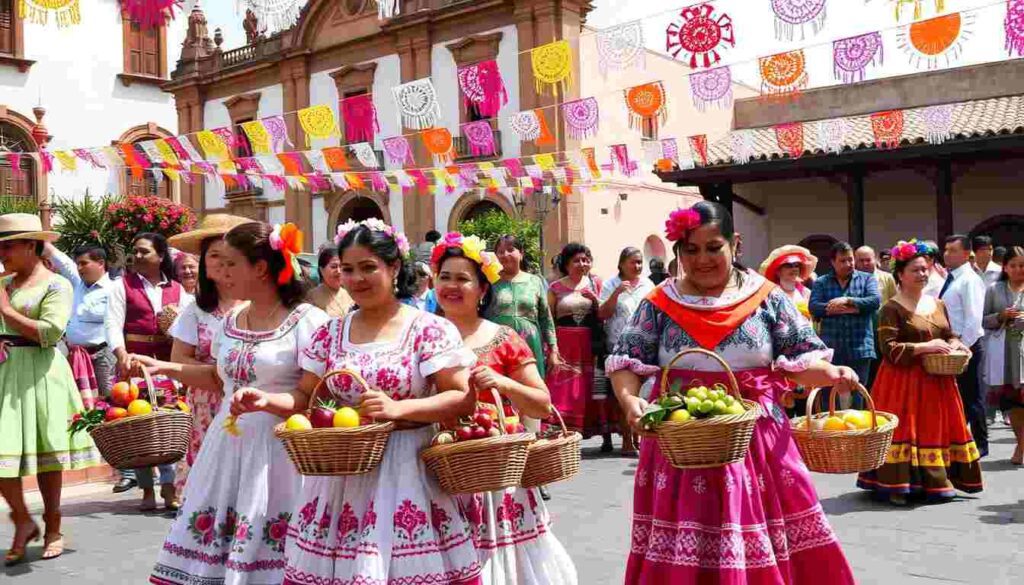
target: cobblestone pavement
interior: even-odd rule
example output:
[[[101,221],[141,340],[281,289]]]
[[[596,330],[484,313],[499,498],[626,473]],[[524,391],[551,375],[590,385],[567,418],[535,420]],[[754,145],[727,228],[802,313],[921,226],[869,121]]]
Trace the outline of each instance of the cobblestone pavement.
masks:
[[[1013,447],[1010,429],[1000,425],[993,430],[992,455],[983,462],[986,488],[982,494],[962,497],[948,504],[897,509],[873,501],[853,486],[853,476],[814,476],[820,496],[860,582],[865,585],[934,583],[938,582],[995,585],[1024,583],[1024,468],[1010,466],[1007,460]],[[138,492],[113,496],[107,487],[88,486],[68,490],[64,511],[69,550],[63,558],[48,562],[39,561],[40,547],[30,547],[30,563],[10,569],[0,569],[0,582],[23,585],[144,583],[171,519],[160,514],[144,515],[135,511]],[[566,546],[579,569],[581,585],[621,584],[629,540],[629,518],[635,460],[597,455],[598,442],[586,442],[583,472],[571,482],[552,486],[550,507],[555,520],[554,532]],[[0,529],[0,547],[6,547],[11,537],[11,527],[4,512]],[[820,582],[828,583],[826,574]]]

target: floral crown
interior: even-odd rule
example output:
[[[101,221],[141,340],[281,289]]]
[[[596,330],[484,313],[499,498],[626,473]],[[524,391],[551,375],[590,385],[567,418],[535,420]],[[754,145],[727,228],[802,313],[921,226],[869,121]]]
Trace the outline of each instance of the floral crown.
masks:
[[[698,212],[691,207],[686,209],[677,209],[671,213],[665,223],[666,235],[667,239],[674,242],[684,239],[690,231],[700,226],[701,222],[701,218]]]
[[[269,238],[269,242],[272,249],[281,253],[286,264],[278,276],[278,285],[284,285],[291,281],[295,276],[301,274],[301,269],[298,263],[298,254],[302,252],[303,244],[303,233],[293,222],[283,224],[275,224]]]
[[[484,275],[492,285],[499,280],[502,268],[495,255],[485,250],[487,243],[476,235],[465,236],[458,232],[448,232],[434,247],[431,254],[431,267],[436,274],[440,271],[440,261],[445,252],[450,248],[459,248],[467,258],[479,264]]]
[[[919,255],[933,255],[937,250],[935,247],[927,243],[914,238],[909,241],[899,241],[890,251],[891,256],[890,267],[894,268],[897,261],[908,261]]]
[[[384,233],[391,237],[395,240],[401,254],[404,258],[409,255],[411,248],[409,241],[403,232],[399,231],[377,218],[372,218],[357,222],[350,220],[345,223],[338,226],[334,244],[339,244],[349,232],[359,226],[363,226],[370,230]]]

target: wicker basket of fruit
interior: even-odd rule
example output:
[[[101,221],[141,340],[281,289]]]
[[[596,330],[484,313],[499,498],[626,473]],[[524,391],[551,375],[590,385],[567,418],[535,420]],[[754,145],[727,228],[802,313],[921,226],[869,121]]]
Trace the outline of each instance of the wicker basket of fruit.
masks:
[[[958,376],[964,372],[967,368],[972,355],[970,352],[957,352],[946,354],[927,354],[922,357],[922,365],[927,373],[936,376]]]
[[[140,398],[140,388],[130,380],[116,383],[111,392],[111,404],[101,403],[97,407],[78,416],[72,421],[71,432],[88,430],[103,458],[113,467],[119,469],[130,469],[174,463],[184,458],[188,450],[192,426],[192,417],[186,404],[179,401],[174,405],[156,408],[156,388],[150,376],[144,368],[140,368],[148,399]]]
[[[742,398],[736,379],[727,363],[714,353],[703,349],[694,348],[678,352],[662,371],[659,400],[647,407],[641,421],[646,431],[655,433],[662,455],[675,467],[682,469],[719,467],[742,460],[746,455],[760,409],[758,403]],[[677,361],[689,354],[705,355],[719,362],[728,377],[729,387],[717,384],[708,389],[695,379],[685,394],[679,384],[670,390],[668,382],[670,370]]]
[[[381,461],[391,433],[395,425],[391,422],[374,422],[362,424],[357,410],[348,406],[336,409],[333,403],[323,401],[318,397],[331,378],[342,376],[350,377],[365,390],[369,390],[369,385],[358,373],[344,368],[326,374],[311,394],[307,414],[296,414],[274,428],[275,436],[282,440],[286,450],[300,474],[310,476],[339,476],[364,474],[376,468]]]
[[[450,494],[459,494],[488,492],[520,485],[527,462],[529,446],[536,439],[533,434],[525,432],[525,428],[520,424],[507,422],[501,400],[496,391],[492,390],[497,408],[493,411],[481,404],[473,418],[460,421],[460,425],[454,432],[444,431],[435,436],[432,445],[421,452],[420,456],[427,466],[437,477],[443,489]],[[491,413],[496,412],[498,420],[496,425]]]
[[[568,430],[560,413],[552,406],[551,410],[556,416],[561,428],[552,436],[543,436],[529,446],[526,465],[520,485],[525,488],[532,488],[569,479],[579,473],[581,461],[580,445],[582,438],[580,433]]]
[[[808,398],[806,416],[796,418],[791,421],[794,440],[808,468],[815,472],[837,474],[859,473],[876,469],[883,465],[899,420],[895,414],[876,411],[871,395],[859,384],[857,390],[866,400],[869,410],[865,411],[852,410],[836,411],[836,392],[831,392],[828,411],[813,414],[813,407],[820,389],[813,390]]]

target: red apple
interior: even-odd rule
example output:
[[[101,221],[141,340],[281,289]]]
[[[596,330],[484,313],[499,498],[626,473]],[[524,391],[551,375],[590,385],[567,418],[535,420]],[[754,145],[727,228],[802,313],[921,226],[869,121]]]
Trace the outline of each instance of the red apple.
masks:
[[[460,426],[456,431],[456,436],[458,441],[462,441],[469,440],[473,438],[473,432],[471,428],[467,426]]]
[[[128,416],[128,412],[126,409],[119,407],[111,407],[106,411],[105,418],[106,421],[112,421],[124,418]]]
[[[475,423],[486,430],[489,430],[493,425],[493,421],[492,417],[488,413],[480,412],[475,415],[474,420]]]
[[[488,431],[480,426],[474,426],[472,429],[472,439],[480,439],[488,437]]]
[[[333,428],[334,417],[336,410],[333,403],[325,403],[321,402],[318,406],[311,411],[310,419],[311,423],[314,428]]]

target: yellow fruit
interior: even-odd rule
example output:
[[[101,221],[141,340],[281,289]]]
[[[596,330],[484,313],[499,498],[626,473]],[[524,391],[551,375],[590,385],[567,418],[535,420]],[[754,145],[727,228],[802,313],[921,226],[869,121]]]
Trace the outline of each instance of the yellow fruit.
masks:
[[[876,422],[878,427],[882,427],[883,425],[888,424],[889,420],[885,417],[881,415],[876,415]]]
[[[153,407],[148,401],[137,399],[131,402],[127,408],[128,416],[139,416],[152,413]]]
[[[288,430],[305,430],[312,429],[312,425],[309,419],[305,415],[299,414],[295,414],[288,418],[285,424],[285,428]]]
[[[178,410],[187,414],[191,413],[191,410],[187,403],[183,401],[179,400],[178,402],[177,400],[177,406]]]
[[[358,412],[354,409],[350,407],[344,407],[337,410],[334,415],[333,422],[333,426],[336,427],[351,428],[359,426],[360,422],[360,417]]]
[[[871,417],[870,412],[862,411],[849,411],[843,415],[842,420],[854,429],[867,429],[871,427]]]
[[[680,409],[673,411],[669,417],[669,422],[685,422],[691,420],[691,414],[685,409]]]
[[[825,419],[822,429],[828,431],[844,431],[848,430],[847,426],[843,419],[836,416],[830,416]]]

